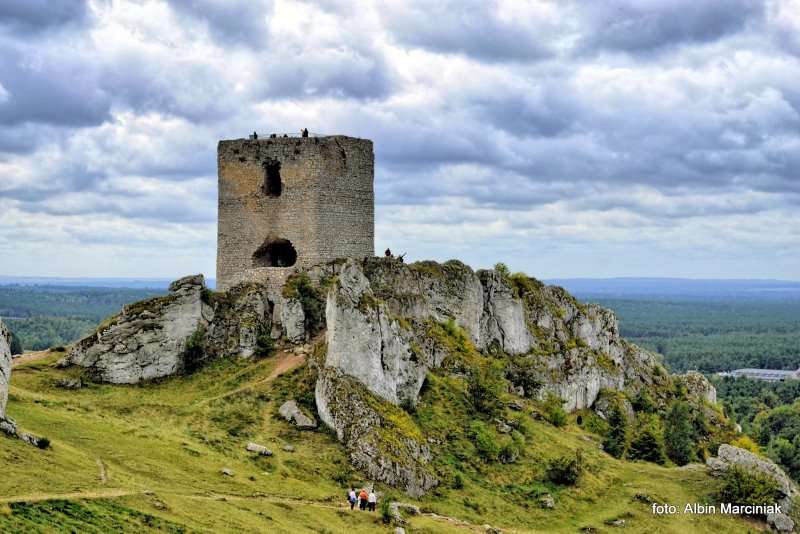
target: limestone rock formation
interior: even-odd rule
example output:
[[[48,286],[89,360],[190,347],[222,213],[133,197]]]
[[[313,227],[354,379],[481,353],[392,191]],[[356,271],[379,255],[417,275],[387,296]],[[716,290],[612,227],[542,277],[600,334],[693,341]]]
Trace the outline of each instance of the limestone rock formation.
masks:
[[[241,284],[224,293],[212,293],[206,289],[202,274],[183,278],[171,283],[168,296],[158,297],[125,306],[120,314],[112,317],[99,326],[95,333],[77,342],[70,350],[66,359],[68,363],[85,367],[96,380],[114,383],[132,383],[192,371],[211,359],[228,356],[251,357],[259,351],[260,335],[268,334],[272,327],[271,318],[272,305],[264,287],[254,284]]]
[[[289,422],[291,422],[300,429],[311,429],[316,428],[317,424],[314,419],[303,412],[297,404],[295,400],[287,400],[279,409],[279,413]]]
[[[116,383],[133,383],[178,373],[191,363],[187,361],[187,340],[197,332],[206,327],[213,315],[213,309],[202,299],[205,287],[202,275],[183,278],[171,284],[168,296],[155,298],[125,306],[121,313],[102,324],[95,333],[75,344],[71,349],[67,357],[70,363],[86,367],[95,378],[102,381]]]
[[[12,357],[10,347],[10,333],[1,319],[0,322],[0,420],[5,419],[5,412],[8,396],[8,390],[10,382],[11,372],[11,363]]]
[[[691,396],[705,401],[711,404],[715,404],[717,400],[716,389],[708,380],[705,376],[698,372],[694,371],[690,371],[685,374],[677,376],[687,388],[687,393]]]
[[[460,262],[405,264],[390,258],[370,258],[347,261],[338,266],[328,290],[326,311],[327,347],[316,387],[316,401],[319,415],[351,452],[351,461],[373,478],[405,489],[409,494],[420,495],[439,483],[428,467],[431,456],[423,436],[417,436],[407,428],[398,428],[392,437],[386,435],[386,406],[415,407],[428,372],[442,366],[449,353],[433,331],[461,332],[474,347],[485,354],[506,354],[516,363],[506,372],[517,393],[540,399],[550,392],[564,399],[567,411],[592,407],[602,390],[635,392],[669,384],[669,377],[653,355],[621,339],[614,314],[598,306],[581,304],[559,287],[548,287],[529,277],[508,277],[494,271],[474,271]],[[321,279],[311,271],[312,278]]]
[[[729,469],[734,466],[740,467],[749,472],[756,472],[767,476],[776,482],[779,494],[777,501],[783,512],[779,514],[769,514],[766,521],[777,530],[783,532],[794,532],[794,523],[790,516],[795,499],[800,493],[797,486],[780,467],[770,460],[759,457],[749,451],[727,444],[722,444],[719,448],[717,457],[708,458],[707,463],[710,473],[714,476],[721,476]]]
[[[320,371],[315,393],[318,412],[323,421],[336,432],[337,437],[349,451],[351,463],[372,478],[403,489],[411,496],[420,496],[437,485],[438,481],[427,466],[431,458],[431,451],[422,441],[422,436],[408,433],[396,427],[397,421],[409,417],[401,409],[387,402],[375,398],[359,380],[343,374],[336,368],[326,367]]]
[[[392,260],[370,258],[363,260],[348,260],[342,267],[328,297],[326,310],[328,351],[325,364],[359,380],[373,393],[395,404],[415,405],[427,370],[440,365],[446,355],[424,334],[431,324],[452,320],[464,331],[479,350],[497,350],[526,359],[540,386],[531,396],[542,396],[549,391],[562,398],[568,411],[591,407],[602,389],[634,391],[666,380],[666,374],[653,355],[621,339],[614,313],[594,305],[582,305],[560,288],[545,286],[532,279],[520,279],[517,286],[494,271],[473,271],[459,262],[451,261],[441,265],[431,262],[408,265]]]

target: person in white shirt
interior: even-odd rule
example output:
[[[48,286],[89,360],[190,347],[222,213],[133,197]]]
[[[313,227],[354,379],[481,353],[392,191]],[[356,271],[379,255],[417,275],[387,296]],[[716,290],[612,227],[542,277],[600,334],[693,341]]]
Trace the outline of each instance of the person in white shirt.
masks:
[[[356,493],[354,489],[355,488],[351,488],[348,494],[348,500],[350,504],[352,511],[354,508],[355,503],[356,505],[357,499]]]
[[[377,497],[373,490],[371,490],[368,496],[368,507],[369,511],[375,511],[376,507]]]

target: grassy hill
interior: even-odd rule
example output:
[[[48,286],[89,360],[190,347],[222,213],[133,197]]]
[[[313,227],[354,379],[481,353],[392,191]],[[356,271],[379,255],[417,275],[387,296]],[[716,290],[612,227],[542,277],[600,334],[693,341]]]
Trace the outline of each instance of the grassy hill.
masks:
[[[194,374],[139,386],[89,385],[77,391],[57,388],[56,381],[79,371],[54,368],[59,352],[19,363],[14,369],[8,413],[24,430],[50,438],[52,446],[42,451],[20,441],[0,437],[0,532],[140,532],[144,530],[178,532],[392,532],[394,527],[383,524],[380,513],[350,511],[343,498],[348,484],[360,486],[369,483],[350,469],[346,451],[328,431],[300,432],[276,416],[278,406],[289,396],[309,397],[314,378],[298,356],[281,352],[261,361],[219,361]],[[646,463],[615,460],[600,450],[597,437],[577,426],[575,413],[566,427],[557,428],[537,418],[533,405],[520,413],[531,451],[515,464],[495,463],[464,472],[462,483],[441,488],[417,501],[398,495],[390,488],[378,486],[384,501],[395,497],[419,505],[425,514],[409,518],[408,532],[482,532],[485,522],[509,532],[610,532],[620,530],[611,523],[622,518],[626,532],[753,532],[762,524],[724,516],[653,516],[648,501],[677,504],[706,501],[716,485],[702,467],[668,468]],[[581,451],[588,468],[573,488],[540,481],[546,460],[576,449]],[[446,417],[447,407],[440,398],[448,388],[433,379],[417,410],[416,418]],[[272,458],[256,457],[244,450],[247,441],[259,442],[276,452]],[[554,510],[539,506],[537,497],[545,491],[556,497]],[[233,469],[234,477],[222,475],[222,468]],[[284,445],[294,446],[294,452],[283,451]]]

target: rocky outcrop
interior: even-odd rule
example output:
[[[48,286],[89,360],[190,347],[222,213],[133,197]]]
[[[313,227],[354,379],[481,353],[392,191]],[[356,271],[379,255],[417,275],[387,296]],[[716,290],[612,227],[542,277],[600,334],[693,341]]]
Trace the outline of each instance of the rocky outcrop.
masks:
[[[94,334],[76,343],[71,349],[67,357],[70,363],[84,367],[98,380],[113,383],[134,383],[175,374],[194,364],[188,361],[187,341],[196,333],[205,329],[213,316],[213,309],[203,299],[205,287],[202,275],[183,278],[172,283],[167,296],[159,297],[125,306],[121,313],[101,325]]]
[[[525,368],[534,374],[539,387],[534,394],[541,397],[549,391],[565,400],[567,411],[591,407],[602,389],[635,391],[669,380],[654,356],[622,339],[613,313],[598,306],[580,304],[560,288],[547,286],[527,277],[511,280],[494,271],[473,271],[456,260],[441,264],[426,262],[409,265],[390,259],[369,258],[364,260],[348,260],[342,267],[328,295],[326,312],[328,350],[325,364],[359,380],[372,392],[392,403],[414,406],[428,369],[440,366],[446,354],[426,334],[431,324],[452,321],[464,331],[478,350],[488,351],[497,350],[526,360]]]
[[[12,363],[12,357],[10,347],[10,333],[4,323],[0,319],[0,420],[5,419],[5,413],[8,396],[8,390],[10,382]]]
[[[413,349],[414,334],[395,319],[387,305],[377,297],[359,263],[351,261],[344,266],[327,298],[326,314],[328,347],[325,366],[337,369],[344,374],[355,378],[375,394],[395,404],[411,405],[415,404],[427,370],[438,362],[436,356]]]
[[[794,532],[794,522],[790,516],[794,504],[794,500],[800,493],[797,486],[778,465],[768,459],[762,458],[746,450],[731,445],[723,444],[719,448],[717,457],[707,459],[707,465],[712,476],[721,476],[732,467],[739,467],[748,472],[758,473],[766,476],[774,481],[778,489],[778,495],[776,501],[781,507],[782,513],[772,513],[767,516],[767,522],[778,531],[787,532]]]
[[[690,371],[685,374],[676,376],[676,379],[680,380],[686,387],[688,396],[699,399],[711,404],[716,404],[717,400],[716,388],[708,381],[705,376],[698,372],[694,371]]]
[[[345,446],[355,467],[365,472],[368,477],[404,489],[410,496],[421,496],[439,483],[428,467],[432,454],[408,415],[400,408],[373,396],[361,382],[352,377],[344,375],[337,369],[329,367],[321,370],[316,386],[315,396],[318,412],[323,421],[336,432],[337,437]]]
[[[172,283],[168,295],[139,302],[125,306],[120,314],[112,317],[99,326],[95,333],[77,342],[70,350],[66,359],[67,363],[85,367],[96,380],[113,383],[128,384],[192,371],[209,360],[227,356],[249,357],[258,353],[263,334],[270,335],[272,306],[264,287],[253,284],[241,284],[224,293],[213,293],[206,288],[202,274],[183,278]]]
[[[591,407],[603,390],[636,392],[644,388],[655,389],[669,384],[669,377],[653,355],[621,339],[614,314],[598,306],[580,304],[560,287],[548,287],[526,276],[507,276],[495,271],[474,271],[460,262],[405,264],[389,257],[347,261],[338,265],[327,293],[326,310],[327,348],[316,387],[317,410],[324,421],[351,452],[351,461],[374,479],[403,488],[409,493],[417,496],[439,483],[428,467],[430,456],[424,437],[414,432],[414,424],[388,432],[386,425],[396,421],[381,410],[415,407],[428,372],[444,365],[454,344],[469,344],[461,348],[504,358],[514,363],[506,372],[516,393],[541,398],[551,393],[563,399],[567,411]],[[311,279],[322,279],[311,271]]]
[[[31,434],[19,432],[15,421],[7,417],[6,410],[12,367],[12,357],[10,347],[11,334],[1,319],[0,321],[0,432],[14,438],[18,438],[34,446],[46,449],[49,445],[49,441]]]

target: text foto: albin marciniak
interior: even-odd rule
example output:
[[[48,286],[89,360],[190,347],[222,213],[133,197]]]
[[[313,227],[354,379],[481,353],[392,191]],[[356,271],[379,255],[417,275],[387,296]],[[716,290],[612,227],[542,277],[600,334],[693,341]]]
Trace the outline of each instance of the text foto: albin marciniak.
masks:
[[[774,513],[783,513],[780,505],[776,504],[744,505],[739,505],[731,503],[722,503],[718,505],[705,504],[701,503],[687,503],[682,509],[675,505],[653,503],[651,506],[652,513],[656,515],[690,514],[699,515],[717,514],[736,515],[766,515]]]

